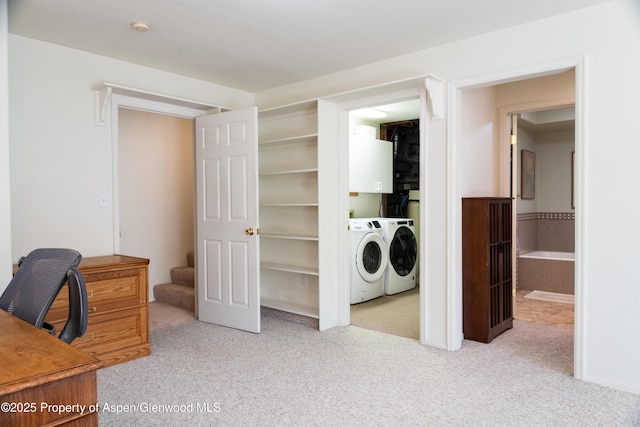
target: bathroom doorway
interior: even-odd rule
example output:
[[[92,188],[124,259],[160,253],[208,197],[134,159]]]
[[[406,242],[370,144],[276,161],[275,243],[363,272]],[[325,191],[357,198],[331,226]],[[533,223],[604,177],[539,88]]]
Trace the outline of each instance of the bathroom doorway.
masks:
[[[521,159],[520,149],[510,145],[511,116],[529,112],[575,106],[575,129],[580,129],[581,117],[582,93],[577,82],[583,74],[579,64],[569,68],[560,68],[554,73],[539,74],[523,72],[518,80],[500,81],[464,82],[464,89],[459,89],[461,120],[452,127],[457,133],[454,155],[456,171],[453,181],[457,188],[457,194],[462,197],[487,196],[513,197],[513,224],[512,236],[517,237],[517,217],[519,200],[517,196],[522,189],[517,164]],[[574,325],[571,333],[574,338],[561,341],[562,355],[568,373],[579,379],[582,365],[581,340],[582,336],[580,309],[581,305],[581,277],[576,275],[575,285]],[[580,220],[581,195],[582,187],[581,176],[582,140],[579,132],[575,131],[574,139],[576,196],[574,200],[576,219]],[[579,265],[583,246],[578,226],[573,242],[577,255],[576,260]],[[538,197],[544,171],[536,171],[534,183],[534,197]],[[517,282],[516,249],[518,242],[514,241],[512,258],[513,284]],[[524,322],[518,320],[518,307],[514,307],[516,321],[513,327],[524,326]],[[534,152],[535,164],[541,166],[538,157],[543,155]],[[571,187],[568,187],[567,202],[571,204]],[[570,172],[572,154],[567,162]],[[515,291],[512,296],[517,304],[517,295]]]
[[[574,181],[575,133],[575,105],[570,105],[522,112],[511,115],[512,151],[512,162],[515,166],[512,177],[512,195],[516,209],[514,213],[516,243],[515,256],[516,273],[514,307],[515,319],[572,329],[574,321],[575,222]]]

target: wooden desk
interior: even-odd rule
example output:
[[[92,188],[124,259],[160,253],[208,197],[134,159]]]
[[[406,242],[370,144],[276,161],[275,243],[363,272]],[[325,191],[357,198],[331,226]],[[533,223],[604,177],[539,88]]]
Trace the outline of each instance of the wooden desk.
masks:
[[[0,309],[0,426],[50,426],[54,425],[79,426],[98,426],[96,371],[103,363],[26,322]]]

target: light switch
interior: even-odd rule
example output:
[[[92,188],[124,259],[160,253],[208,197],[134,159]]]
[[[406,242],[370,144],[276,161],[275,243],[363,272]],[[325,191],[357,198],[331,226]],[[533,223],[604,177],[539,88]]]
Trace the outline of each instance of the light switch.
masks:
[[[99,206],[100,208],[104,208],[108,207],[108,195],[105,193],[100,193],[99,196]]]

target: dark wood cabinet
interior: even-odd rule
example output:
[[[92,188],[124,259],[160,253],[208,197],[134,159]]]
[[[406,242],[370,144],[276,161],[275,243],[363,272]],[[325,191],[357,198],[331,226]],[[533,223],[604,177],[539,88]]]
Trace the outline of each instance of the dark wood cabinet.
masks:
[[[511,200],[507,198],[462,198],[462,252],[463,286],[463,338],[488,343],[501,333],[513,326],[512,309],[512,233]]]

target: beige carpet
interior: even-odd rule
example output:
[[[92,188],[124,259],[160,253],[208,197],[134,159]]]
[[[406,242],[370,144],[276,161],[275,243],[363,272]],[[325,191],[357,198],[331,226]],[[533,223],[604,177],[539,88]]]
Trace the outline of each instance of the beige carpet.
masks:
[[[154,301],[149,303],[149,328],[150,332],[177,326],[196,319],[195,318],[194,314],[181,308],[167,304]]]
[[[351,306],[351,324],[362,328],[414,339],[419,339],[419,288],[417,287],[412,290],[393,295],[385,296],[372,300]]]
[[[173,327],[154,330],[151,334],[152,355],[97,371],[100,427],[143,426],[421,426],[489,426],[540,427],[640,426],[640,396],[575,380],[571,375],[573,368],[573,330],[515,321],[513,329],[502,334],[489,345],[465,340],[460,351],[451,352],[421,345],[415,340],[350,326],[319,332],[317,328],[285,320],[270,310],[262,310],[262,334],[254,334],[192,320]]]

